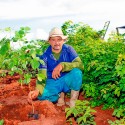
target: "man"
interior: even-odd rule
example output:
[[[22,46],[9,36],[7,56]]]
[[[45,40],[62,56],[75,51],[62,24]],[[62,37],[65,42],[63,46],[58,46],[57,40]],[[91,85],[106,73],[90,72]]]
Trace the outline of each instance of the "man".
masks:
[[[30,92],[28,96],[28,100],[29,102],[36,98],[37,98],[40,100],[48,100],[52,102],[57,102],[57,105],[60,106],[65,105],[64,99],[65,93],[72,91],[71,92],[71,97],[69,102],[69,106],[71,107],[75,106],[75,101],[78,99],[79,93],[80,88],[82,84],[82,75],[83,65],[81,60],[78,56],[75,50],[70,46],[65,44],[65,42],[67,38],[67,36],[64,36],[61,29],[55,27],[55,28],[52,29],[49,34],[48,41],[50,45],[44,53],[43,55],[39,56],[39,58],[43,60],[45,63],[45,65],[40,65],[40,68],[43,69],[47,70],[47,76],[46,83],[45,87],[42,93],[42,88],[39,83],[37,83],[36,88],[36,90]]]

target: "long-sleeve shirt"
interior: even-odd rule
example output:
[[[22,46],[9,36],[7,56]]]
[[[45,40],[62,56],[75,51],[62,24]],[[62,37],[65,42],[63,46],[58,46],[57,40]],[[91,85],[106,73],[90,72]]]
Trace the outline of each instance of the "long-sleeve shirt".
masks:
[[[66,62],[64,61],[63,63],[63,61],[59,63],[63,66],[62,73],[65,72],[63,73],[67,72],[66,73],[70,71],[74,68],[78,68],[82,70],[83,72],[84,67],[82,62],[80,58],[76,53],[71,47],[70,49],[71,53],[70,51],[71,54],[74,53],[75,53],[75,56],[74,57],[71,55],[72,60],[73,61],[68,62],[70,61]],[[60,57],[62,52],[58,53],[52,53],[54,52],[50,53],[53,55],[50,55],[53,59],[58,61]],[[41,83],[37,81],[36,88],[37,89],[41,92],[40,93],[41,95],[44,88],[44,84],[40,84],[38,83]],[[41,69],[43,74],[46,75],[47,73],[45,69]],[[67,58],[64,56],[63,54],[63,58]],[[40,85],[41,85],[43,86],[41,87]]]

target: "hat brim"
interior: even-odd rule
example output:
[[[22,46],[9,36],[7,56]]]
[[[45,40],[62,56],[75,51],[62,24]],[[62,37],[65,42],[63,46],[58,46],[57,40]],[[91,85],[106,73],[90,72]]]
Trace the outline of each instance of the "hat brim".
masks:
[[[53,37],[59,36],[60,37],[64,40],[65,40],[69,37],[62,35],[52,35],[48,37],[47,41],[49,41],[50,38]]]

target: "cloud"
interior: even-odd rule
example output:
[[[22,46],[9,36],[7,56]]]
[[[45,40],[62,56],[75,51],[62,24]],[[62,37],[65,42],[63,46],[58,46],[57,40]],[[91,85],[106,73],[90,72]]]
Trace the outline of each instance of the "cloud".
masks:
[[[94,14],[106,14],[111,16],[115,15],[119,16],[124,10],[124,0],[93,0],[95,1],[91,0],[57,0],[51,1],[53,0],[0,0],[0,13],[1,11],[0,16],[3,19],[17,19],[22,18],[41,17],[45,17],[62,15],[75,14],[91,13]]]
[[[47,40],[48,36],[48,34],[42,29],[38,28],[36,32],[35,37],[37,39]]]
[[[37,33],[36,37],[43,37],[39,34],[43,31],[40,29],[44,29],[46,32],[54,26],[59,26],[68,20],[72,20],[74,22],[83,22],[90,25],[91,26],[96,29],[102,29],[105,22],[106,21],[111,21],[109,28],[110,31],[118,26],[120,26],[125,25],[124,20],[125,22],[124,12],[125,14],[124,4],[125,6],[125,0],[74,0],[0,0],[0,18],[1,18],[0,22],[0,26],[1,28],[10,26],[11,27],[15,29],[16,27],[16,29],[22,26],[28,26],[32,28]],[[37,32],[36,28],[37,29],[39,30]],[[44,33],[44,36],[46,36]]]

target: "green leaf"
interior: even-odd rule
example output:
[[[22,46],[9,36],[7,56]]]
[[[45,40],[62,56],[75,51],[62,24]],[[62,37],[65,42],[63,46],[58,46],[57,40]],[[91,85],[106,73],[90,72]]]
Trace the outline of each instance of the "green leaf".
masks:
[[[10,47],[10,42],[6,42],[0,49],[0,54],[3,55],[4,55],[9,51]]]
[[[33,59],[34,60],[30,60],[32,61],[30,62],[32,67],[34,70],[38,68],[39,68],[39,62],[38,61]]]
[[[76,117],[79,113],[75,107],[73,110],[74,117]]]
[[[77,118],[77,121],[79,125],[83,120],[85,124],[85,121],[86,123],[85,117],[82,116],[82,117]]]
[[[66,118],[67,118],[72,114],[74,109],[72,108],[66,108],[65,112],[66,110]]]
[[[40,73],[38,74],[37,75],[37,79],[40,81],[45,80],[46,76],[45,74]]]
[[[32,74],[24,74],[24,83],[28,84],[30,81],[32,76],[30,75]]]
[[[17,71],[17,67],[15,66],[14,66],[10,69],[13,71]]]
[[[116,96],[117,95],[119,98],[120,94],[120,89],[121,88],[117,87],[114,92]]]

